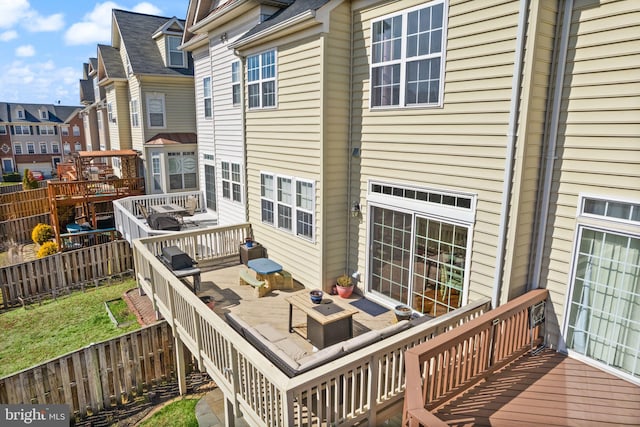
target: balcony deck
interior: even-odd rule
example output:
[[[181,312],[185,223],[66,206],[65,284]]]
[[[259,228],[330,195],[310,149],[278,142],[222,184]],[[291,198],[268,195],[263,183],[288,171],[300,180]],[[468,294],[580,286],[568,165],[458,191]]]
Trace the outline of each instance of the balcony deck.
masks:
[[[640,387],[582,362],[551,350],[546,350],[537,355],[525,355],[466,393],[442,406],[433,414],[449,425],[458,426],[490,425],[495,426],[521,426],[544,425],[548,426],[591,425],[637,425],[640,418]]]

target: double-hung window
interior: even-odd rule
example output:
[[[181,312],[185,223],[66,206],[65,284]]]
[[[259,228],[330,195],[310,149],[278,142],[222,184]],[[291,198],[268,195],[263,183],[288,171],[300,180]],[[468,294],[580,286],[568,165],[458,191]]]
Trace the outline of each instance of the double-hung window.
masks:
[[[35,144],[32,142],[27,142],[27,153],[30,154],[35,154]]]
[[[0,135],[6,135],[7,133],[6,126],[2,125],[0,125]]]
[[[14,131],[16,135],[31,135],[30,126],[17,125],[15,126],[14,127]]]
[[[315,185],[312,181],[286,176],[281,176],[269,173],[261,173],[261,218],[262,222],[293,233],[298,236],[310,239],[314,239]]]
[[[138,99],[133,99],[130,102],[131,127],[139,127],[139,108]]]
[[[234,106],[240,105],[241,101],[241,86],[240,81],[241,77],[240,68],[240,61],[236,61],[231,64],[232,91],[232,102]]]
[[[80,136],[80,130],[79,126],[75,125],[73,127],[73,136]]]
[[[110,101],[107,105],[108,121],[111,123],[115,123],[116,119],[113,110],[113,106],[111,102]]]
[[[62,127],[61,128],[61,132],[62,136],[69,136],[69,128],[68,126],[64,126]]]
[[[275,107],[276,103],[276,80],[277,76],[276,67],[276,50],[272,50],[247,57],[248,100],[249,108],[254,109],[270,107]]]
[[[212,94],[211,81],[211,77],[204,77],[203,80],[203,98],[204,118],[212,118]]]
[[[146,95],[147,107],[147,113],[148,127],[153,128],[164,128],[166,123],[165,112],[165,98],[164,94],[160,93],[150,93]]]
[[[427,4],[408,9],[398,14],[387,16],[372,22],[371,34],[372,42],[371,86],[371,107],[441,106],[442,102],[444,71],[446,23],[446,9],[443,1],[434,1]]]
[[[82,151],[82,146],[80,142],[75,142],[74,147],[74,148],[76,152],[78,151]]]
[[[54,135],[55,133],[55,128],[54,126],[46,125],[41,125],[43,126],[39,126],[39,134],[42,135]]]
[[[23,152],[22,145],[19,143],[14,143],[13,147],[14,149],[14,154],[19,155],[23,154]]]
[[[169,172],[169,186],[170,190],[189,189],[197,188],[197,161],[195,152],[168,152]]]
[[[52,153],[57,154],[61,153],[60,152],[60,148],[58,143],[57,142],[53,142],[51,146],[52,150]]]
[[[168,63],[169,67],[185,67],[186,61],[186,53],[178,49],[181,41],[180,37],[176,36],[167,36],[167,51]]]
[[[45,142],[40,142],[39,145],[40,150],[40,154],[47,154],[47,143]]]
[[[235,202],[242,202],[242,196],[241,173],[241,168],[239,163],[234,163],[223,161],[221,164],[223,199],[233,200]]]

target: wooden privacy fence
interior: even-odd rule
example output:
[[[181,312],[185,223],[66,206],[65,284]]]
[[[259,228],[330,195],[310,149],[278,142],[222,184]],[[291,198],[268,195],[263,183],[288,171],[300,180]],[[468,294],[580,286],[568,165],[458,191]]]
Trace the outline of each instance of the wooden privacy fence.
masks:
[[[89,283],[97,285],[99,281],[133,273],[133,260],[132,249],[126,241],[121,240],[60,253],[35,260],[0,268],[0,280],[2,295],[2,308],[9,308],[42,296],[49,295],[55,296],[75,288],[82,288]]]
[[[16,184],[1,186],[0,189],[0,194],[3,194],[19,192],[23,191],[23,188],[22,183],[16,183]],[[38,184],[39,188],[46,188],[47,184],[47,181],[39,181]]]
[[[14,219],[41,214],[49,212],[49,205],[47,188],[40,188],[38,189],[30,190],[4,194],[0,194],[0,221],[4,221]]]
[[[34,215],[0,222],[0,237],[5,241],[13,241],[17,243],[21,243],[32,242],[31,235],[33,228],[39,223],[50,224],[50,217],[49,213]]]
[[[0,379],[0,404],[66,404],[70,406],[70,413],[75,416],[83,416],[126,403],[131,399],[153,389],[157,385],[175,378],[175,355],[173,349],[173,335],[170,327],[163,321],[111,340],[91,345],[53,360]]]
[[[544,302],[548,296],[547,289],[538,289],[527,293],[494,310],[488,312],[455,329],[405,351],[406,383],[402,426],[448,426],[431,412],[470,388],[542,342],[541,331],[544,321]]]

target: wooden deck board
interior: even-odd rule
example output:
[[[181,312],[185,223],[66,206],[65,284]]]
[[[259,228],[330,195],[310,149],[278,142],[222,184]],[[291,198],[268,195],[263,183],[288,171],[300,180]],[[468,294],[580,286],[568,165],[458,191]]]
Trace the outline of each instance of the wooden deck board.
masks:
[[[511,365],[453,401],[448,403],[435,412],[438,417],[455,426],[490,425],[494,426],[541,425],[575,426],[596,425],[638,425],[640,421],[640,387],[596,368],[551,350],[547,350],[536,356],[524,356]]]

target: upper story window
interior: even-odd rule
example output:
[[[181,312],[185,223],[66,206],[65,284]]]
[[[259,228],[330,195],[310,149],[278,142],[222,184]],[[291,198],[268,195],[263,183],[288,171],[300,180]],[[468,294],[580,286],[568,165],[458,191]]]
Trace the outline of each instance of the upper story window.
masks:
[[[170,190],[190,189],[197,188],[197,158],[195,152],[170,152],[168,155],[169,181],[169,186]]]
[[[25,117],[25,111],[22,109],[18,109],[17,112],[17,118],[20,119],[24,119]]]
[[[6,126],[2,125],[0,125],[0,135],[6,135],[7,133]]]
[[[67,126],[62,126],[61,128],[61,132],[62,136],[69,136],[69,127]]]
[[[51,144],[52,152],[52,153],[57,154],[61,153],[60,152],[59,144],[55,142]]]
[[[277,76],[276,65],[276,50],[272,50],[256,55],[248,56],[247,61],[248,97],[248,105],[250,109],[264,108],[269,107],[275,107],[276,103],[276,80]]]
[[[46,110],[40,110],[40,119],[47,120],[48,120],[48,111]]]
[[[444,51],[446,28],[446,13],[444,2],[440,0],[406,10],[398,14],[387,16],[372,22],[371,35],[372,40],[371,87],[371,107],[441,106],[444,81]]]
[[[186,53],[178,49],[181,41],[180,37],[174,36],[167,36],[166,47],[167,45],[167,49],[168,67],[185,67],[186,61]]]
[[[19,143],[14,143],[13,148],[14,146],[14,154],[19,155],[23,154],[22,145]]]
[[[240,61],[236,61],[231,64],[232,89],[232,102],[234,106],[240,105],[241,101],[241,85],[240,78],[241,80],[240,67]]]
[[[41,125],[43,126],[39,126],[39,134],[42,135],[55,135],[55,127],[53,126],[45,125]]]
[[[75,142],[74,147],[74,148],[76,152],[78,151],[82,151],[82,146],[80,142]]]
[[[146,95],[147,111],[147,117],[148,127],[153,128],[164,128],[166,123],[165,114],[165,99],[164,94],[155,93],[150,93]]]
[[[110,101],[107,105],[108,121],[112,123],[115,123],[116,121],[115,114],[114,116],[113,110],[113,106],[111,102]]]
[[[212,118],[212,104],[211,77],[204,77],[203,80],[203,96],[204,118]]]
[[[27,145],[27,153],[30,154],[35,154],[35,144],[32,142],[28,142]]]
[[[221,164],[223,199],[233,200],[235,202],[242,202],[241,173],[241,168],[239,163],[232,163],[224,161]]]
[[[65,142],[63,146],[64,155],[65,154],[70,154],[71,150],[70,145],[68,142]]]
[[[139,127],[139,110],[138,99],[132,99],[130,102],[131,125],[131,126],[136,128]]]
[[[14,131],[16,135],[30,135],[31,133],[30,126],[27,126],[18,125],[14,126]]]
[[[73,136],[80,136],[80,130],[79,126],[75,125],[73,127]]]
[[[47,146],[46,142],[40,142],[39,146],[40,150],[40,154],[47,154]]]

